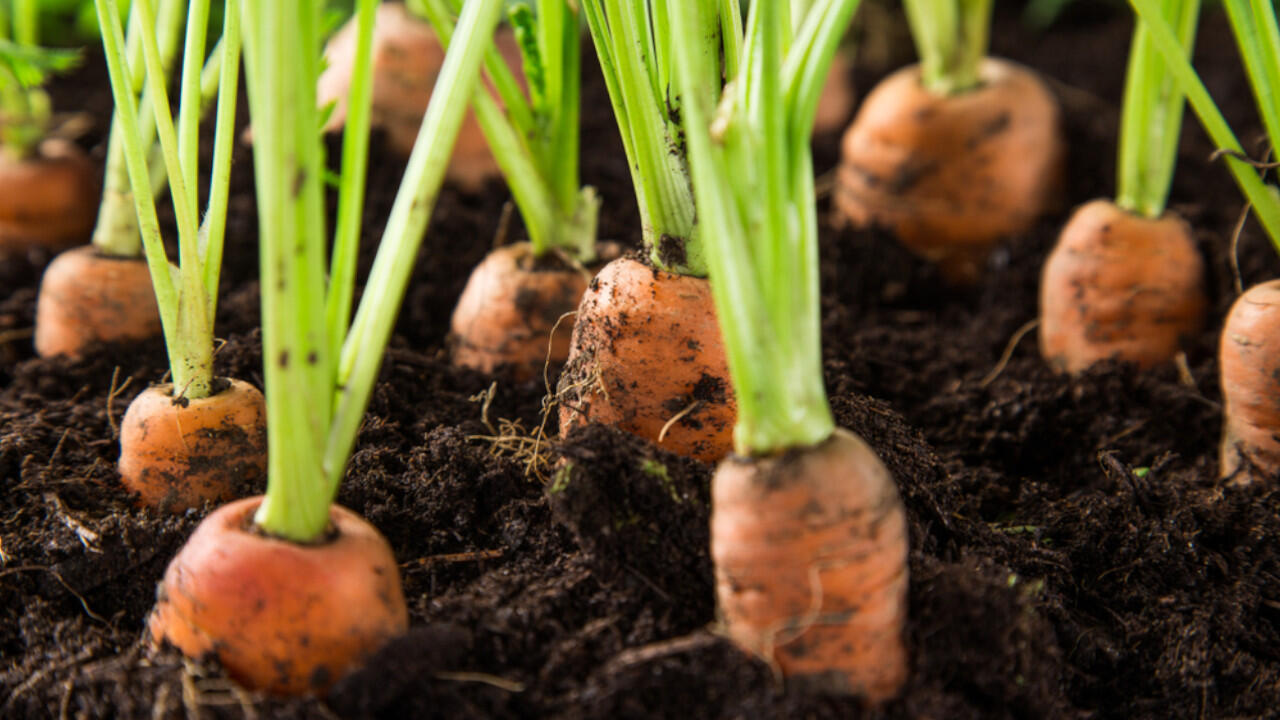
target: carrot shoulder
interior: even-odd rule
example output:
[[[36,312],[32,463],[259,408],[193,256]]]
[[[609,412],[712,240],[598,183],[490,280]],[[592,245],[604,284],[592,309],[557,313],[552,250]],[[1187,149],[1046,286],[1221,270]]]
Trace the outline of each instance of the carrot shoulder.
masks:
[[[1280,473],[1280,279],[1254,286],[1238,298],[1232,307],[1222,331],[1219,359],[1223,400],[1223,430],[1220,452],[1220,475],[1241,484],[1257,481],[1274,482]]]
[[[728,378],[727,362],[708,282],[704,279],[661,271],[628,257],[608,263],[591,283],[578,309],[568,361],[558,388],[560,431],[567,434],[572,428],[591,422],[610,424],[657,443],[659,447],[711,463],[730,452],[737,405]]]
[[[1147,368],[1172,360],[1185,338],[1202,328],[1207,305],[1204,289],[1204,265],[1188,224],[1171,211],[1154,220],[1121,209],[1109,200],[1095,200],[1079,208],[1064,228],[1057,243],[1043,267],[1040,292],[1040,344],[1042,355],[1055,369],[1075,374],[1102,360],[1116,358]]]
[[[167,568],[158,592],[158,601],[147,621],[153,643],[169,642],[191,657],[213,654],[233,678],[249,687],[279,694],[321,693],[387,641],[407,630],[408,616],[394,556],[382,534],[357,515],[335,504],[330,511],[331,531],[321,542],[305,545],[270,537],[251,529],[253,515],[263,498],[256,496],[225,505],[207,517]]]
[[[143,391],[130,405],[121,424],[121,454],[118,465],[124,487],[138,495],[142,504],[168,512],[178,512],[208,502],[221,502],[233,499],[241,487],[260,490],[265,477],[267,461],[264,398],[257,389],[243,381],[229,380],[224,388],[209,397],[197,399],[175,398],[172,384],[155,386]]]
[[[729,635],[737,644],[778,665],[789,680],[813,691],[860,695],[873,704],[895,696],[907,677],[907,660],[903,637],[908,579],[906,517],[889,473],[864,441],[839,428],[827,441],[817,446],[770,457],[746,459],[731,455],[720,464],[713,479],[712,547],[720,612]]]
[[[974,283],[993,246],[1001,239],[1027,230],[1038,217],[1058,201],[1063,182],[1065,151],[1061,137],[1059,104],[1034,72],[1007,61],[989,58],[980,65],[981,86],[949,96],[936,95],[921,86],[919,66],[910,66],[887,77],[867,96],[844,137],[834,200],[837,211],[856,227],[881,227],[891,231],[912,252],[937,264],[942,275],[953,283]]]
[[[82,357],[90,345],[96,342],[135,341],[157,336],[161,333],[161,321],[147,264],[141,257],[117,257],[100,254],[94,246],[88,245],[61,253],[45,270],[38,295],[34,344],[38,354],[45,358],[61,354],[76,358]]]
[[[499,248],[488,254],[472,273],[452,315],[450,340],[453,363],[489,373],[506,367],[518,381],[540,376],[545,365],[560,366],[567,359],[576,310],[588,286],[589,270],[579,267],[572,267],[553,254],[541,259],[534,258],[530,243],[520,242]],[[610,249],[605,254],[616,255],[616,250]]]

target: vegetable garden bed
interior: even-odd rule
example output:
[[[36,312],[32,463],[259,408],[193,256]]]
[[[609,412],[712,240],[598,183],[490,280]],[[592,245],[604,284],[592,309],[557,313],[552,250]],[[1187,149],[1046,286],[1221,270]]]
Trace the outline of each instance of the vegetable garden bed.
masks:
[[[709,467],[603,427],[589,426],[556,446],[577,468],[568,481],[547,485],[525,475],[526,459],[507,453],[542,422],[544,386],[453,368],[445,351],[449,317],[469,273],[498,233],[507,189],[492,182],[480,196],[445,190],[416,264],[404,308],[338,501],[378,526],[398,554],[412,628],[322,700],[278,700],[241,692],[215,668],[147,651],[140,632],[165,566],[205,513],[166,518],[134,507],[118,492],[116,428],[130,400],[166,367],[162,341],[110,347],[84,361],[34,359],[30,346],[38,271],[6,267],[0,284],[0,717],[858,717],[857,701],[789,694],[768,669],[714,634],[713,579],[707,545]],[[1111,193],[1116,127],[1131,20],[1123,8],[1077,2],[1047,33],[1033,33],[1008,9],[997,13],[992,52],[1032,66],[1052,80],[1066,111],[1069,148],[1068,205],[998,251],[974,291],[943,290],[936,271],[881,235],[822,227],[823,342],[827,387],[838,424],[867,438],[898,481],[911,527],[908,686],[878,717],[975,717],[1248,718],[1269,716],[1280,703],[1280,494],[1263,487],[1225,488],[1216,473],[1220,417],[1216,351],[1221,320],[1235,297],[1231,241],[1242,202],[1197,124],[1187,122],[1170,204],[1190,220],[1208,264],[1211,322],[1189,347],[1184,364],[1144,372],[1109,362],[1072,379],[1052,373],[1020,329],[1035,317],[1040,268],[1071,206]],[[217,335],[227,340],[214,358],[219,374],[261,382],[255,207],[251,153],[236,149]],[[603,197],[599,237],[636,244],[636,205],[603,85],[592,71],[584,82],[584,177]],[[1247,145],[1259,133],[1225,20],[1215,8],[1205,14],[1195,64]],[[90,57],[85,68],[51,86],[56,108],[82,107],[94,119],[85,147],[102,145],[111,105],[102,59]],[[872,29],[853,73],[860,92],[912,56],[904,28],[889,24]],[[364,238],[379,237],[404,162],[374,141]],[[1276,276],[1276,256],[1251,222],[1237,243],[1243,286]],[[819,172],[835,165],[838,132],[816,139]]]

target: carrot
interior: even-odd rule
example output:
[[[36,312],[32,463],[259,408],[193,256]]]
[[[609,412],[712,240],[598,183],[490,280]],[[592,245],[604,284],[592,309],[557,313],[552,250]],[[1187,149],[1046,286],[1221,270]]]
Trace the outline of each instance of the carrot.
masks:
[[[814,133],[819,134],[833,133],[846,128],[855,104],[855,95],[852,77],[853,61],[850,53],[838,51],[826,76],[815,114]]]
[[[1219,475],[1240,484],[1248,484],[1255,481],[1274,482],[1280,474],[1280,408],[1275,401],[1280,392],[1280,279],[1253,286],[1235,301],[1224,324],[1219,351],[1220,378],[1224,403]]]
[[[1201,329],[1207,306],[1203,284],[1204,267],[1189,225],[1176,214],[1165,209],[1173,175],[1185,101],[1152,43],[1145,22],[1135,26],[1127,71],[1117,166],[1117,194],[1115,202],[1097,199],[1079,208],[1068,222],[1043,267],[1040,294],[1040,346],[1043,357],[1057,370],[1076,374],[1098,361],[1115,358],[1147,368],[1172,360],[1184,338]],[[1165,0],[1162,10],[1179,25],[1184,53],[1193,45],[1200,0]]]
[[[223,502],[233,499],[240,487],[260,488],[266,472],[265,406],[261,392],[244,381],[232,380],[215,385],[215,393],[205,398],[191,399],[175,396],[172,383],[147,388],[129,405],[120,427],[121,454],[118,465],[123,486],[139,495],[142,504],[168,512],[177,512],[209,502]]]
[[[33,157],[16,159],[0,151],[0,258],[21,256],[36,249],[52,253],[87,240],[93,228],[100,183],[94,163],[74,144],[61,140],[45,140]]]
[[[1005,60],[988,58],[980,63],[980,85],[952,95],[937,94],[922,85],[920,66],[910,66],[887,77],[867,96],[843,138],[834,199],[837,212],[855,227],[883,227],[916,255],[936,263],[943,277],[954,284],[975,283],[990,252],[998,240],[1026,231],[1038,217],[1057,202],[1062,189],[1065,151],[1061,136],[1059,107],[1051,92],[1033,72]]]
[[[444,48],[429,24],[414,16],[403,3],[385,2],[378,6],[373,39],[373,125],[385,130],[388,142],[396,152],[407,155],[414,145],[422,119],[444,59]],[[328,132],[344,127],[347,116],[347,99],[352,77],[357,39],[356,25],[352,20],[329,40],[325,50],[326,66],[317,86],[317,98],[321,107],[335,103],[325,127]],[[473,112],[468,111],[449,166],[447,177],[467,191],[479,191],[487,180],[499,177],[499,170]],[[502,30],[495,35],[494,44],[511,67],[520,67],[520,52],[510,31]]]
[[[213,655],[235,680],[247,686],[278,694],[320,694],[388,640],[408,630],[408,616],[395,558],[384,537],[361,517],[335,504],[329,512],[330,528],[323,537],[308,545],[291,542],[256,531],[251,518],[263,500],[262,496],[243,499],[221,507],[203,521],[169,565],[157,593],[157,603],[146,621],[152,643],[169,642],[190,657]]]
[[[1154,220],[1122,209],[1107,200],[1096,200],[1079,208],[1064,228],[1058,242],[1043,267],[1040,294],[1041,319],[1039,329],[1041,354],[1060,372],[1077,373],[1099,361],[1115,358],[1148,368],[1171,360],[1187,337],[1201,329],[1208,308],[1203,285],[1204,265],[1186,222],[1170,211]]]
[[[99,253],[95,246],[88,245],[63,252],[47,267],[42,277],[37,303],[34,343],[37,353],[44,358],[59,355],[81,358],[94,343],[135,341],[153,337],[161,333],[161,320],[146,261],[137,257],[116,257]]]
[[[454,364],[489,372],[506,365],[518,381],[533,378],[550,364],[561,365],[567,356],[574,313],[593,268],[619,254],[614,243],[597,243],[596,229],[600,201],[593,188],[579,182],[580,30],[580,11],[565,0],[537,0],[516,6],[507,15],[525,61],[518,77],[496,52],[487,53],[486,71],[491,83],[472,100],[479,127],[509,187],[530,240],[492,251],[474,270],[453,313],[451,339]],[[446,49],[455,30],[447,0],[421,0],[422,10]]]
[[[708,282],[704,279],[658,270],[632,258],[621,258],[606,265],[595,278],[581,301],[574,327],[571,353],[559,385],[559,422],[562,435],[590,421],[610,424],[658,443],[659,447],[708,462],[719,460],[731,450],[736,404],[729,385],[727,363]]]
[[[824,443],[814,447],[763,458],[729,457],[718,467],[713,479],[712,549],[721,619],[733,641],[762,657],[776,662],[784,674],[814,691],[864,695],[872,703],[891,698],[906,680],[907,660],[901,629],[906,617],[907,547],[905,514],[890,475],[873,451],[859,437],[838,428]]]
[[[478,84],[482,56],[500,16],[502,0],[468,1],[457,24],[461,39],[446,57],[437,92],[424,117],[420,143],[411,156],[354,319],[350,316],[368,134],[357,119],[345,139],[332,264],[326,264],[324,151],[314,93],[320,62],[320,5],[302,0],[243,4],[247,89],[252,117],[259,130],[254,151],[262,275],[262,331],[269,452],[267,494],[229,504],[207,517],[167,569],[147,629],[153,643],[171,643],[191,658],[212,654],[239,682],[277,694],[321,693],[390,638],[407,630],[408,618],[395,557],[375,528],[332,502],[346,470],[423,234],[427,226],[465,106]],[[111,39],[108,57],[119,59],[122,31],[106,0],[96,0],[99,18]],[[362,36],[372,33],[375,2],[360,0],[357,9]],[[365,62],[354,83],[356,99],[371,82]],[[241,4],[227,0],[227,18],[239,17]]]
[[[752,3],[745,38],[725,37],[721,48],[702,38],[696,18],[710,9],[689,2],[668,5],[692,176],[711,273],[713,294],[738,404],[733,455],[721,461],[712,479],[711,555],[715,564],[719,616],[727,636],[743,649],[764,659],[802,691],[859,695],[870,704],[893,698],[907,678],[907,655],[903,641],[908,577],[906,515],[888,471],[865,442],[835,426],[823,383],[819,314],[817,227],[810,140],[820,79],[836,48],[840,32],[858,4],[857,0],[817,4],[794,23],[799,29],[828,28],[826,32],[791,34],[780,3]],[[718,93],[701,81],[710,58],[740,48],[740,73]]]
[[[578,307],[591,276],[588,269],[570,266],[554,254],[536,259],[528,242],[521,242],[502,247],[488,254],[472,273],[452,315],[450,344],[454,364],[488,373],[507,367],[515,379],[522,381],[539,376],[546,365],[559,366],[567,360],[574,321],[572,315]],[[616,248],[603,249],[605,256],[617,256]]]

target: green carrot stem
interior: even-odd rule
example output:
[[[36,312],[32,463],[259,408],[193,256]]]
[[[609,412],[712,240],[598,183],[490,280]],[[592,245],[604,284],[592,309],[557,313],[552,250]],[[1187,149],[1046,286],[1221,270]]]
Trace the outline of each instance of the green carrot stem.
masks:
[[[462,38],[447,54],[397,195],[366,286],[380,289],[363,296],[338,365],[334,414],[324,451],[324,468],[331,498],[341,479],[382,361],[382,348],[386,347],[416,254],[429,221],[466,108],[465,98],[472,97],[479,81],[480,64],[501,15],[502,0],[471,0],[464,8],[456,26],[456,36]]]
[[[934,93],[946,95],[967,91],[979,85],[981,61],[987,56],[992,0],[903,0],[907,18],[921,62],[922,85]]]
[[[709,8],[690,3],[669,4],[679,91],[701,228],[711,269],[711,285],[738,403],[735,449],[743,455],[760,455],[822,442],[835,426],[823,388],[819,328],[817,225],[809,141],[819,88],[858,0],[817,0],[801,15],[793,38],[790,17],[777,3],[753,3],[739,62],[741,73],[717,104],[715,90],[702,82],[716,55],[699,46],[695,38]]]
[[[1209,136],[1218,147],[1227,152],[1225,161],[1274,245],[1280,252],[1280,198],[1273,187],[1268,186],[1254,167],[1239,158],[1245,156],[1242,147],[1188,60],[1174,30],[1164,18],[1157,0],[1128,0],[1151,34],[1151,38]],[[1274,97],[1274,88],[1255,91],[1259,97]],[[1236,40],[1244,46],[1251,36],[1238,32]],[[1241,50],[1246,57],[1253,52],[1246,47]],[[1258,77],[1266,83],[1266,75],[1260,73]],[[1280,138],[1272,136],[1273,147]]]
[[[1117,168],[1117,206],[1152,219],[1163,214],[1173,176],[1185,99],[1152,42],[1146,24],[1138,22],[1131,45],[1122,115]],[[1160,0],[1163,17],[1177,28],[1178,38],[1186,56],[1193,44],[1199,12],[1199,0]]]
[[[670,113],[678,108],[680,99],[669,97],[661,83],[662,68],[671,68],[670,62],[655,54],[672,50],[666,42],[654,43],[654,13],[650,3],[625,0],[583,0],[581,6],[591,33],[627,155],[640,210],[643,238],[650,260],[657,267],[687,275],[706,276],[706,262],[695,225],[695,211],[684,149],[679,140],[679,119]],[[719,24],[703,28],[691,37],[701,50],[717,45]],[[722,71],[717,61],[706,68],[703,84],[719,87]],[[682,252],[668,253],[670,246],[679,246]],[[699,18],[715,16],[703,12]]]
[[[357,44],[348,102],[348,110],[342,145],[342,175],[340,184],[334,245],[330,267],[330,285],[326,302],[326,317],[331,354],[336,357],[340,350],[350,322],[358,257],[359,237],[368,164],[368,140],[371,121],[373,86],[372,48],[374,27],[378,0],[360,0],[357,9]]]

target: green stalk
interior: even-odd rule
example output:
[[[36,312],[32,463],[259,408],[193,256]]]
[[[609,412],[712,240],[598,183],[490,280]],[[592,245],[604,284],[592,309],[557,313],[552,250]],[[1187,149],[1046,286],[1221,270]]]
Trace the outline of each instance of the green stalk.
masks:
[[[244,9],[246,76],[255,136],[254,158],[260,222],[260,263],[265,390],[268,430],[268,489],[256,516],[257,523],[270,533],[299,542],[315,540],[326,528],[331,497],[323,491],[323,451],[330,415],[333,360],[325,320],[324,218],[316,200],[322,193],[322,150],[315,96],[317,67],[303,58],[320,55],[318,4],[299,0],[279,0],[267,3],[248,3]]]
[[[299,542],[315,541],[328,524],[329,508],[345,470],[424,231],[467,105],[464,100],[474,92],[489,39],[500,17],[502,0],[474,0],[465,6],[457,26],[464,41],[447,54],[354,320],[338,354],[334,352],[327,315],[323,231],[322,147],[315,98],[320,53],[318,4],[297,0],[246,4],[244,16],[247,89],[255,130],[255,170],[260,216],[263,337],[269,449],[268,489],[254,520],[265,532]],[[345,177],[353,168],[343,165],[344,182],[355,182]]]
[[[200,264],[203,269],[203,283],[208,303],[207,317],[211,320],[216,317],[219,278],[222,261],[231,179],[231,159],[235,138],[235,119],[237,102],[241,47],[241,21],[240,0],[224,0],[223,36],[206,66],[206,74],[216,61],[218,82],[212,93],[202,91],[202,98],[217,96],[213,161],[211,172],[209,204],[201,234]]]
[[[538,21],[535,27],[526,5],[517,5],[512,14],[517,34],[524,39],[526,76],[532,101],[520,94],[504,107],[499,106],[487,87],[478,88],[472,101],[481,128],[524,220],[534,255],[538,258],[554,248],[563,248],[581,262],[593,261],[599,200],[591,188],[578,188],[578,146],[579,54],[577,17],[563,0],[540,0]],[[444,0],[421,0],[418,5],[447,49],[454,31],[450,9]],[[486,56],[486,68],[492,78],[511,73],[500,57]],[[520,126],[514,119],[528,117],[530,125]]]
[[[100,254],[118,257],[137,257],[143,253],[137,214],[131,189],[118,110],[113,113],[109,137],[103,193],[91,242]],[[154,146],[155,126],[152,108],[152,88],[146,83],[138,5],[133,3],[129,15],[129,30],[125,49],[132,88],[144,87],[138,110],[141,146],[148,148]],[[164,67],[171,67],[180,31],[181,0],[161,0],[156,28]],[[165,180],[162,157],[157,153],[148,153],[152,194],[157,194],[164,188]]]
[[[1273,187],[1268,186],[1254,167],[1239,158],[1245,156],[1242,147],[1186,57],[1174,30],[1164,18],[1157,0],[1130,0],[1130,4],[1151,33],[1151,38],[1209,136],[1218,147],[1227,152],[1226,163],[1274,245],[1280,252],[1280,198]],[[1236,41],[1241,47],[1242,55],[1262,57],[1265,50],[1248,46],[1255,41],[1255,36],[1237,30]],[[1256,97],[1275,97],[1276,87],[1273,83],[1270,87],[1255,88]],[[1252,81],[1266,83],[1270,73],[1260,72]],[[1274,148],[1279,141],[1280,137],[1272,136],[1271,143]]]
[[[987,55],[992,6],[992,0],[903,0],[907,18],[921,62],[922,83],[927,90],[942,95],[957,94],[977,87],[981,83],[980,72],[981,62]]]
[[[699,218],[711,269],[712,290],[738,404],[735,450],[742,455],[762,455],[823,442],[835,428],[823,385],[819,325],[817,226],[809,139],[821,84],[858,0],[819,0],[794,18],[800,21],[793,38],[792,19],[778,3],[753,3],[735,89],[717,103],[714,88],[702,82],[716,55],[699,46],[697,34],[706,10],[693,3],[669,4],[679,90]]]
[[[1152,42],[1146,24],[1139,22],[1134,32],[1129,59],[1119,141],[1117,206],[1152,219],[1159,217],[1164,211],[1173,176],[1184,107],[1184,98]],[[1194,40],[1199,11],[1199,0],[1160,0],[1163,17],[1177,27],[1179,41],[1188,57]]]
[[[660,45],[653,40],[655,25],[651,3],[628,0],[583,0],[581,7],[587,19],[628,158],[641,216],[643,238],[650,260],[656,267],[685,275],[706,276],[706,262],[695,225],[696,216],[684,149],[679,141],[678,119],[671,112],[678,109],[679,99],[669,97],[660,81],[662,68],[671,68],[670,61],[654,54],[660,49],[669,53],[672,49],[663,41]],[[703,26],[689,37],[701,51],[714,46],[719,51],[719,25]],[[663,256],[663,244],[668,238],[684,244],[684,261]],[[704,85],[719,87],[722,69],[716,61],[705,68]],[[697,2],[698,18],[716,17],[715,8],[708,12]]]
[[[13,0],[14,10],[14,20],[13,24],[14,38],[18,44],[33,47],[39,45],[39,0]]]
[[[359,236],[368,164],[368,140],[371,122],[373,87],[372,54],[373,34],[378,0],[359,0],[357,11],[357,44],[348,102],[348,112],[343,136],[342,157],[343,172],[340,184],[334,245],[331,263],[331,282],[326,303],[326,312],[330,351],[335,356],[339,353],[350,321],[358,258]]]
[[[180,107],[178,123],[178,155],[185,173],[183,180],[188,194],[187,202],[193,208],[198,206],[198,148],[201,99],[201,73],[206,41],[209,10],[209,0],[191,0],[188,7],[184,55],[185,61],[182,69]],[[201,62],[188,62],[193,58],[198,58]]]
[[[464,39],[447,54],[397,195],[366,286],[380,289],[363,296],[342,352],[336,383],[336,406],[324,455],[324,465],[330,498],[335,492],[343,474],[383,358],[381,349],[386,347],[416,254],[429,221],[466,108],[463,99],[472,96],[479,82],[479,67],[501,15],[502,0],[472,0],[464,7],[455,32]]]

